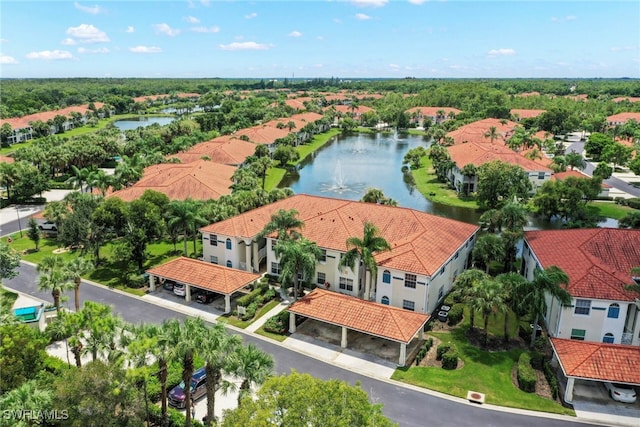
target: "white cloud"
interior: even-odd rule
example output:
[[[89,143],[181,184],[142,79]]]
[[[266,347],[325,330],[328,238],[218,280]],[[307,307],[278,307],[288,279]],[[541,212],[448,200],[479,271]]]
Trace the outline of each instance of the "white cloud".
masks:
[[[368,20],[372,19],[371,16],[361,13],[359,13],[355,15],[355,18],[358,20]]]
[[[511,56],[516,54],[516,50],[509,48],[501,48],[499,49],[494,49],[490,50],[487,54],[490,56]]]
[[[135,28],[132,26],[128,26],[126,30],[124,31],[127,33],[133,33],[135,32]]]
[[[356,6],[361,7],[381,7],[387,4],[389,0],[351,0],[351,3]]]
[[[220,28],[216,26],[211,27],[207,28],[207,27],[200,26],[198,27],[192,27],[191,30],[192,31],[200,33],[216,33],[220,32]]]
[[[106,33],[100,30],[94,26],[89,24],[82,24],[76,27],[69,27],[65,33],[76,39],[82,43],[94,43],[109,42],[110,40]]]
[[[89,49],[82,47],[80,47],[76,50],[81,54],[105,54],[110,52],[109,48],[104,47],[93,49]]]
[[[129,51],[135,53],[158,53],[162,52],[162,49],[158,47],[152,46],[144,46],[140,45],[140,46],[131,47],[130,46]]]
[[[84,6],[82,5],[77,2],[74,2],[74,7],[79,10],[86,13],[94,15],[105,12],[105,10],[99,6],[98,5],[90,6],[92,7]]]
[[[228,44],[224,45],[224,44],[218,45],[221,50],[233,51],[244,50],[266,50],[270,49],[271,45],[257,43],[250,41],[248,42],[235,42]]]
[[[10,56],[6,55],[0,55],[0,64],[18,64],[19,62],[14,58]]]
[[[200,1],[203,6],[207,6],[207,8],[210,4],[210,0],[200,0]]]
[[[9,41],[9,40],[4,38],[0,38],[0,43],[8,43]]]
[[[302,33],[298,31],[295,31],[295,30],[291,32],[287,35],[290,37],[301,37],[302,35]]]
[[[409,2],[410,3],[416,5],[420,5],[427,2],[429,0],[408,0]]]
[[[201,23],[199,22],[201,21],[197,18],[192,16],[188,16],[183,18],[186,22],[193,24]]]
[[[75,45],[77,44],[75,40],[71,38],[66,38],[61,41],[62,46],[63,45]]]
[[[320,35],[321,36],[317,36],[316,39],[320,41],[323,41],[324,39],[324,37]]]
[[[257,13],[254,12],[244,16],[246,20],[247,19],[252,19],[257,17]]]
[[[573,15],[566,15],[568,16],[560,17],[551,17],[551,21],[554,22],[565,22],[577,20],[577,17]]]
[[[26,58],[31,59],[56,60],[72,59],[73,55],[68,51],[54,50],[53,51],[45,50],[46,51],[31,52],[26,55]]]
[[[631,46],[614,46],[610,48],[610,51],[618,52],[621,51],[632,51],[637,50],[640,48],[638,46],[634,46],[630,45]]]
[[[392,64],[394,63],[389,64],[389,66],[391,69],[397,70],[401,68],[398,64]]]
[[[178,35],[180,32],[180,30],[171,28],[168,24],[164,23],[160,23],[162,24],[154,24],[153,26],[156,32],[157,33],[164,34],[172,37]]]

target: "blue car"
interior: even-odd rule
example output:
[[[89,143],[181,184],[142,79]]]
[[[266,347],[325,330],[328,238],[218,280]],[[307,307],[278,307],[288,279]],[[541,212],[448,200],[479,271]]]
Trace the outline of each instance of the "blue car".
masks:
[[[195,401],[197,400],[206,394],[206,375],[205,368],[203,367],[194,372],[191,381],[191,400]],[[184,387],[184,382],[181,382],[178,386],[174,387],[168,394],[168,400],[170,405],[180,409],[185,408],[185,399],[186,399]]]

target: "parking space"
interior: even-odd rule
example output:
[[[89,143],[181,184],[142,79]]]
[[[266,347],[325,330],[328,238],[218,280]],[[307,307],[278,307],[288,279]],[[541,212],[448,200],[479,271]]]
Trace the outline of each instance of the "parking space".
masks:
[[[576,380],[574,387],[573,405],[577,416],[582,419],[589,420],[607,425],[636,426],[640,425],[640,400],[633,404],[617,402],[610,398],[602,382],[580,380]]]

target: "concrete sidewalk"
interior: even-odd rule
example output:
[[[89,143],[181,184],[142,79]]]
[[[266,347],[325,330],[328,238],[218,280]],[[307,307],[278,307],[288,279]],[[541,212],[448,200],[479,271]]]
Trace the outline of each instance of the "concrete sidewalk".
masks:
[[[254,332],[264,325],[267,320],[281,312],[286,309],[289,305],[289,301],[282,301],[276,306],[248,326],[245,330],[249,332]]]

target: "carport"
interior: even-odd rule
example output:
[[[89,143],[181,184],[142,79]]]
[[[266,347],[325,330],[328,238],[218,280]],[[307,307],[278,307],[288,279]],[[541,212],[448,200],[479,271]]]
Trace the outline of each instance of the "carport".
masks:
[[[317,288],[315,290],[293,304],[287,309],[290,314],[289,332],[294,333],[296,329],[296,314],[322,322],[341,327],[342,331],[341,348],[347,348],[347,331],[352,330],[399,343],[400,347],[399,366],[404,366],[406,362],[406,347],[417,334],[420,339],[424,338],[423,330],[430,316],[426,314],[418,313],[349,296]]]
[[[565,402],[572,403],[575,382],[577,379],[598,382],[609,382],[629,384],[640,387],[640,347],[627,345],[599,343],[567,339],[550,338],[554,353],[554,361],[558,362],[567,381],[564,397]]]
[[[151,291],[155,291],[156,278],[167,279],[186,284],[185,302],[191,301],[191,287],[222,294],[225,300],[225,314],[231,312],[231,296],[260,278],[260,275],[217,265],[185,257],[181,257],[146,271],[149,275],[149,286]]]

